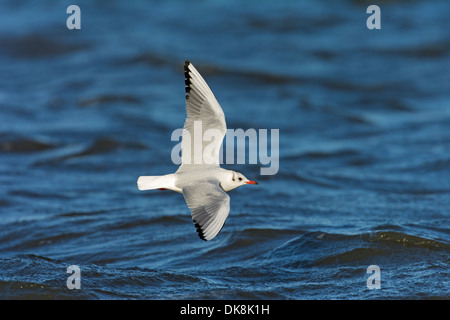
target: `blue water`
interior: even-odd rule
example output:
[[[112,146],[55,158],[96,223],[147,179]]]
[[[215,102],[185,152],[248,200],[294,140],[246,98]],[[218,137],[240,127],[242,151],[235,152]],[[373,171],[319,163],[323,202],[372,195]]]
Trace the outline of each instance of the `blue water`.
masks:
[[[450,1],[381,1],[381,30],[367,29],[367,1],[42,1],[37,2],[10,0],[0,4],[0,299],[450,299],[449,264],[450,242],[450,48],[449,18]],[[170,173],[177,170],[169,155],[176,142],[170,140],[173,129],[181,128],[185,119],[183,63],[188,58],[204,76],[224,109],[229,129],[280,129],[280,167],[275,176],[260,176],[261,164],[226,165],[261,183],[231,191],[231,211],[225,226],[214,240],[206,242],[199,239],[182,195],[159,191],[140,192],[135,185],[138,176]],[[77,3],[81,9],[81,30],[67,30],[68,5]],[[81,289],[66,288],[69,265],[80,266]],[[371,265],[380,266],[380,289],[369,289],[367,269]]]

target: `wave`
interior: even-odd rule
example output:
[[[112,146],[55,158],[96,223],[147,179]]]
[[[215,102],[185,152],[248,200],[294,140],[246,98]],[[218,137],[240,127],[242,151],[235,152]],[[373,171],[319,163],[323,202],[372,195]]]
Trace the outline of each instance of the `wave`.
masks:
[[[440,240],[431,239],[397,231],[379,231],[349,235],[345,234],[336,234],[317,231],[313,232],[305,232],[285,242],[265,255],[265,258],[270,260],[277,259],[282,267],[293,268],[326,266],[334,264],[344,265],[345,264],[369,265],[381,260],[386,263],[390,263],[392,259],[404,262],[417,260],[417,255],[424,250],[437,253],[439,256],[443,257],[450,253],[450,244]]]
[[[378,54],[395,55],[408,58],[431,59],[445,57],[450,54],[450,41],[442,41],[440,42],[428,43],[418,46],[404,47],[377,49],[376,51]]]
[[[324,178],[316,176],[312,176],[305,173],[300,174],[293,172],[285,172],[281,169],[277,176],[278,179],[282,179],[284,181],[294,181],[314,185],[320,187],[331,189],[339,189],[340,187],[338,184],[329,179]],[[275,189],[277,190],[271,190],[271,194],[280,194],[278,195],[288,194],[289,189],[285,190]],[[261,178],[258,180],[263,181],[267,180],[267,178]]]
[[[31,59],[52,57],[67,54],[71,54],[78,51],[89,50],[92,46],[86,42],[77,44],[71,43],[67,43],[55,38],[51,38],[46,35],[29,33],[23,36],[10,36],[0,35],[0,46],[4,52],[15,58]]]
[[[181,285],[185,289],[183,295],[189,295],[199,291],[202,286],[208,285],[209,281],[205,277],[168,270],[164,271],[137,267],[127,268],[110,267],[94,264],[82,264],[78,265],[81,271],[81,290],[69,290],[66,286],[66,281],[71,274],[66,273],[67,267],[73,264],[72,262],[31,254],[18,254],[20,255],[0,259],[1,264],[0,271],[0,298],[6,299],[137,299],[148,297],[155,299],[162,295],[173,295]]]
[[[45,151],[54,148],[55,144],[35,139],[23,137],[21,138],[16,138],[0,141],[0,152],[9,153],[19,153],[34,152]]]
[[[130,149],[141,150],[149,148],[142,143],[138,142],[121,141],[114,138],[107,137],[101,138],[101,137],[96,139],[89,144],[83,145],[81,149],[74,152],[70,152],[67,154],[59,156],[54,156],[50,155],[47,159],[37,161],[35,165],[39,166],[40,165],[51,164],[65,161],[67,160],[79,158],[87,156],[98,155],[104,154],[120,150],[126,150]],[[64,146],[61,146],[60,149],[64,149]]]
[[[314,150],[306,151],[295,154],[293,154],[282,157],[282,159],[289,160],[297,160],[305,158],[308,159],[324,159],[340,157],[353,156],[360,155],[359,151],[352,149],[341,149],[339,150]]]
[[[111,227],[107,228],[110,230],[122,230],[145,226],[150,225],[160,224],[165,225],[169,225],[173,227],[177,224],[184,224],[191,221],[188,215],[163,216],[153,217],[139,219],[135,219],[132,221],[128,221],[120,222]]]
[[[417,236],[395,231],[376,231],[378,232],[363,235],[364,240],[390,246],[395,246],[400,245],[405,248],[423,248],[431,250],[435,250],[450,251],[450,244],[440,241]]]
[[[355,188],[367,190],[371,190],[382,193],[394,194],[417,195],[447,194],[449,191],[447,184],[440,184],[426,185],[425,183],[417,184],[413,176],[407,177],[401,176],[397,176],[394,174],[387,176],[366,175],[362,177],[346,174],[336,174],[323,174],[315,178],[326,181],[331,185],[335,185],[338,188]]]
[[[141,100],[135,96],[129,95],[102,94],[104,95],[99,95],[91,98],[81,99],[77,102],[80,107],[88,107],[101,105],[108,104],[118,103],[137,104],[141,102]]]
[[[386,255],[387,251],[382,249],[370,248],[356,248],[345,252],[321,258],[314,262],[313,265],[316,266],[326,265],[333,264],[344,264],[358,262],[365,260],[372,260]]]
[[[450,159],[444,159],[446,158],[442,159],[435,159],[431,160],[427,159],[427,160],[417,164],[411,164],[406,167],[395,169],[404,172],[436,172],[443,171],[448,172],[448,168],[450,167]]]

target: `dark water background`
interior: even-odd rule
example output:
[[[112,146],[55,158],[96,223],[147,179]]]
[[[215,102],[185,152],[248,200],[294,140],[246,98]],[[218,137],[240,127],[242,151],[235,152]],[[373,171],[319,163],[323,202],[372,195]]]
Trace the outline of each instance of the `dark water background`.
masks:
[[[0,2],[0,299],[18,299],[417,299],[450,298],[449,265],[450,241],[450,46],[449,1],[380,1],[382,30],[368,30],[366,9],[372,2],[356,1],[12,1]],[[182,195],[158,191],[140,192],[135,185],[139,175],[164,174],[177,170],[169,155],[176,142],[169,141],[172,130],[182,127],[185,118],[183,60],[190,59],[211,85],[225,112],[229,128],[280,129],[280,170],[276,176],[259,176],[260,165],[228,165],[261,183],[231,192],[231,213],[223,230],[213,241],[205,242],[198,238]],[[81,30],[66,29],[67,6],[77,3],[81,9]],[[81,270],[81,290],[68,290],[66,285],[68,265],[78,265]],[[379,265],[381,272],[381,289],[369,290],[366,285],[368,265]]]

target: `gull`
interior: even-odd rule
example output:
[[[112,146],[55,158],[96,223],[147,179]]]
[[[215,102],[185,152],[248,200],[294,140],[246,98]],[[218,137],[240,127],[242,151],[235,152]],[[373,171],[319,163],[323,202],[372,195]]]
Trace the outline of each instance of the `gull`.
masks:
[[[227,192],[244,185],[249,184],[257,185],[258,183],[248,179],[241,173],[232,170],[228,170],[220,167],[219,158],[219,150],[227,130],[224,112],[213,93],[203,78],[190,61],[186,60],[184,64],[186,109],[187,116],[184,125],[181,146],[181,165],[175,173],[157,176],[140,176],[137,181],[138,190],[171,190],[182,194],[190,210],[193,221],[200,239],[208,241],[214,238],[222,229],[230,211],[230,198]],[[213,132],[216,139],[211,142],[204,138],[207,132]],[[211,153],[201,152],[212,145],[215,152]]]

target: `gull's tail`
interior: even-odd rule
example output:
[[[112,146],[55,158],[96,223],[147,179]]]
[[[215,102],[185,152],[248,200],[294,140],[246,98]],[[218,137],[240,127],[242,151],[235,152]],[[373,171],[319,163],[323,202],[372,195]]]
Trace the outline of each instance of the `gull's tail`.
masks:
[[[139,190],[149,190],[158,189],[162,190],[167,189],[172,190],[177,192],[181,192],[181,189],[177,188],[175,184],[176,179],[174,174],[168,174],[161,176],[140,176],[137,181],[137,185]]]

